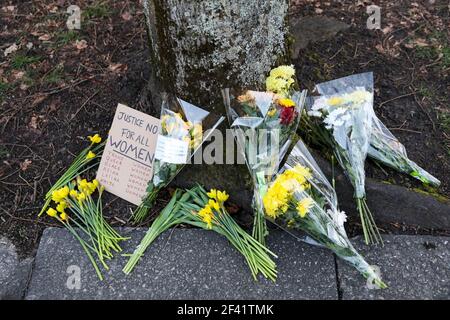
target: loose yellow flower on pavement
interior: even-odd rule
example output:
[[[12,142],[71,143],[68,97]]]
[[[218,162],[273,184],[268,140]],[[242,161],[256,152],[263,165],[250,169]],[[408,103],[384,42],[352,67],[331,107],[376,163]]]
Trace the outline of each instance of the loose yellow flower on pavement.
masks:
[[[97,144],[101,142],[102,140],[102,138],[97,134],[93,135],[95,136],[88,136],[88,137],[92,144]]]
[[[293,100],[286,98],[282,99],[280,99],[277,101],[279,105],[286,108],[295,107],[295,102]]]
[[[87,161],[88,160],[92,159],[96,157],[96,154],[93,152],[91,151],[90,150],[86,156]]]
[[[63,211],[60,215],[61,220],[66,221],[68,221],[68,215],[64,212]]]
[[[308,197],[299,201],[297,207],[297,211],[300,217],[303,218],[304,218],[309,211],[311,207],[312,207],[314,202],[312,198]]]
[[[47,215],[51,217],[57,217],[58,213],[55,209],[51,208],[50,207],[47,211]]]

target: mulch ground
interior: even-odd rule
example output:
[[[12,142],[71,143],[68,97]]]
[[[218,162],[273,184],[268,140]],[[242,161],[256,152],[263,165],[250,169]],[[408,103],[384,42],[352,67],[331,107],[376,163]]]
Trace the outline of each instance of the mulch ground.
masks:
[[[1,1],[0,49],[2,54],[0,68],[0,233],[14,241],[22,256],[33,254],[44,227],[55,225],[45,217],[37,219],[36,215],[42,204],[43,195],[84,146],[86,136],[98,132],[104,135],[109,128],[117,102],[135,107],[149,74],[147,45],[142,12],[138,1],[75,1],[83,10],[82,29],[68,32],[66,8],[72,3],[63,0],[19,1]],[[332,39],[310,45],[295,63],[302,86],[312,89],[315,83],[365,71],[374,71],[376,76],[376,112],[406,147],[411,158],[442,180],[443,184],[439,190],[426,190],[450,197],[450,111],[448,107],[450,84],[449,6],[447,1],[434,1],[434,5],[428,5],[429,1],[373,1],[382,7],[382,30],[370,31],[366,28],[366,1],[304,1],[293,1],[291,19],[312,15],[323,15],[336,18],[350,25],[348,30]],[[107,217],[114,226],[127,225],[132,206],[110,195],[106,199]],[[425,189],[420,183],[386,168],[368,165],[367,175],[409,187]],[[2,52],[16,42],[17,50],[5,57]],[[168,194],[163,194],[154,214],[168,198]],[[398,225],[399,232],[415,232]]]

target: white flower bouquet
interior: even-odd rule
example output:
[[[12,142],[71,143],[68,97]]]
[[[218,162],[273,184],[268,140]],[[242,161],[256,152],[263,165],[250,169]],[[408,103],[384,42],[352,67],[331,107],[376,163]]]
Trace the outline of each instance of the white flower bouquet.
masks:
[[[338,162],[349,178],[355,190],[354,196],[360,216],[366,244],[383,242],[371,212],[366,203],[365,180],[365,171],[364,166],[369,148],[373,127],[374,112],[373,107],[373,73],[364,73],[335,80],[320,84],[316,87],[321,96],[315,99],[311,109],[307,114],[311,117],[319,118],[320,124],[313,126],[312,132],[323,143],[331,148]]]

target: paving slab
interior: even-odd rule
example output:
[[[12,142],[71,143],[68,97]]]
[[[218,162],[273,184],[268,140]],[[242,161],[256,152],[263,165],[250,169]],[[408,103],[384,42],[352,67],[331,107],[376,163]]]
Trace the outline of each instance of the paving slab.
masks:
[[[385,299],[394,300],[450,299],[450,238],[446,237],[395,235],[384,235],[384,247],[367,247],[359,236],[352,241],[370,264],[379,267],[382,278],[390,286],[383,290],[376,290],[368,288],[364,279],[359,275],[357,271],[338,258],[338,275],[342,299]]]
[[[32,259],[27,259],[20,261],[17,255],[15,246],[6,238],[0,238],[0,300],[15,300],[22,299],[24,296],[28,281],[29,280],[32,263]]]
[[[268,241],[269,247],[280,256],[277,260],[279,275],[277,283],[261,278],[256,282],[254,281],[242,256],[221,236],[214,232],[195,229],[175,229],[167,231],[151,245],[131,275],[126,276],[121,271],[127,260],[124,256],[110,261],[110,271],[105,274],[105,280],[100,282],[80,246],[65,229],[49,228],[44,231],[35,261],[35,266],[26,299],[338,299],[334,257],[329,251],[300,242],[287,234],[278,230],[271,232]],[[124,244],[125,252],[130,253],[145,234],[146,229],[120,229],[121,234],[130,236],[131,240]],[[81,274],[79,287],[73,277],[77,271],[77,267]]]

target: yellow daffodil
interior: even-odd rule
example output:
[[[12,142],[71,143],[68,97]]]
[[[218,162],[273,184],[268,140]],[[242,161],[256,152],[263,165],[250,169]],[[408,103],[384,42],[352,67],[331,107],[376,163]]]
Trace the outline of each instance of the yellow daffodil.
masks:
[[[51,217],[57,217],[58,213],[55,209],[51,208],[50,207],[47,211],[47,215]]]
[[[79,192],[77,199],[79,202],[80,203],[81,203],[86,200],[86,196],[85,193],[81,192],[80,194]]]
[[[217,190],[215,189],[211,189],[210,192],[207,193],[207,196],[212,199],[216,200],[217,198]]]
[[[73,199],[77,199],[78,197],[78,192],[76,190],[72,189],[71,191],[70,189],[70,195]]]
[[[214,200],[212,199],[211,198],[208,202],[208,205],[213,209],[217,211],[221,210],[220,209],[220,204]]]
[[[208,204],[198,212],[198,215],[201,217],[202,221],[206,223],[208,229],[212,229],[212,223],[214,215],[210,206]]]
[[[280,99],[277,101],[280,106],[287,108],[295,107],[295,102],[293,100],[286,98],[282,98],[284,99]]]
[[[93,136],[88,136],[88,137],[91,142],[91,144],[97,144],[101,142],[102,141],[102,137],[101,139],[100,135],[96,134]]]
[[[222,204],[228,200],[229,196],[226,192],[227,191],[217,191],[217,199],[216,199],[219,204]]]
[[[90,150],[86,156],[87,161],[88,160],[92,159],[96,157],[96,154],[93,152],[91,151]]]
[[[57,203],[58,203],[64,200],[69,194],[69,188],[68,186],[64,186],[64,187],[59,189],[52,192],[52,200]]]
[[[66,221],[68,221],[68,215],[64,212],[63,211],[60,215],[61,220]]]
[[[313,206],[314,202],[314,201],[312,198],[308,197],[299,201],[296,208],[298,213],[301,218],[304,218],[309,211],[312,206]]]
[[[63,213],[66,208],[68,207],[68,205],[66,201],[62,201],[57,205],[56,209],[58,212]]]

